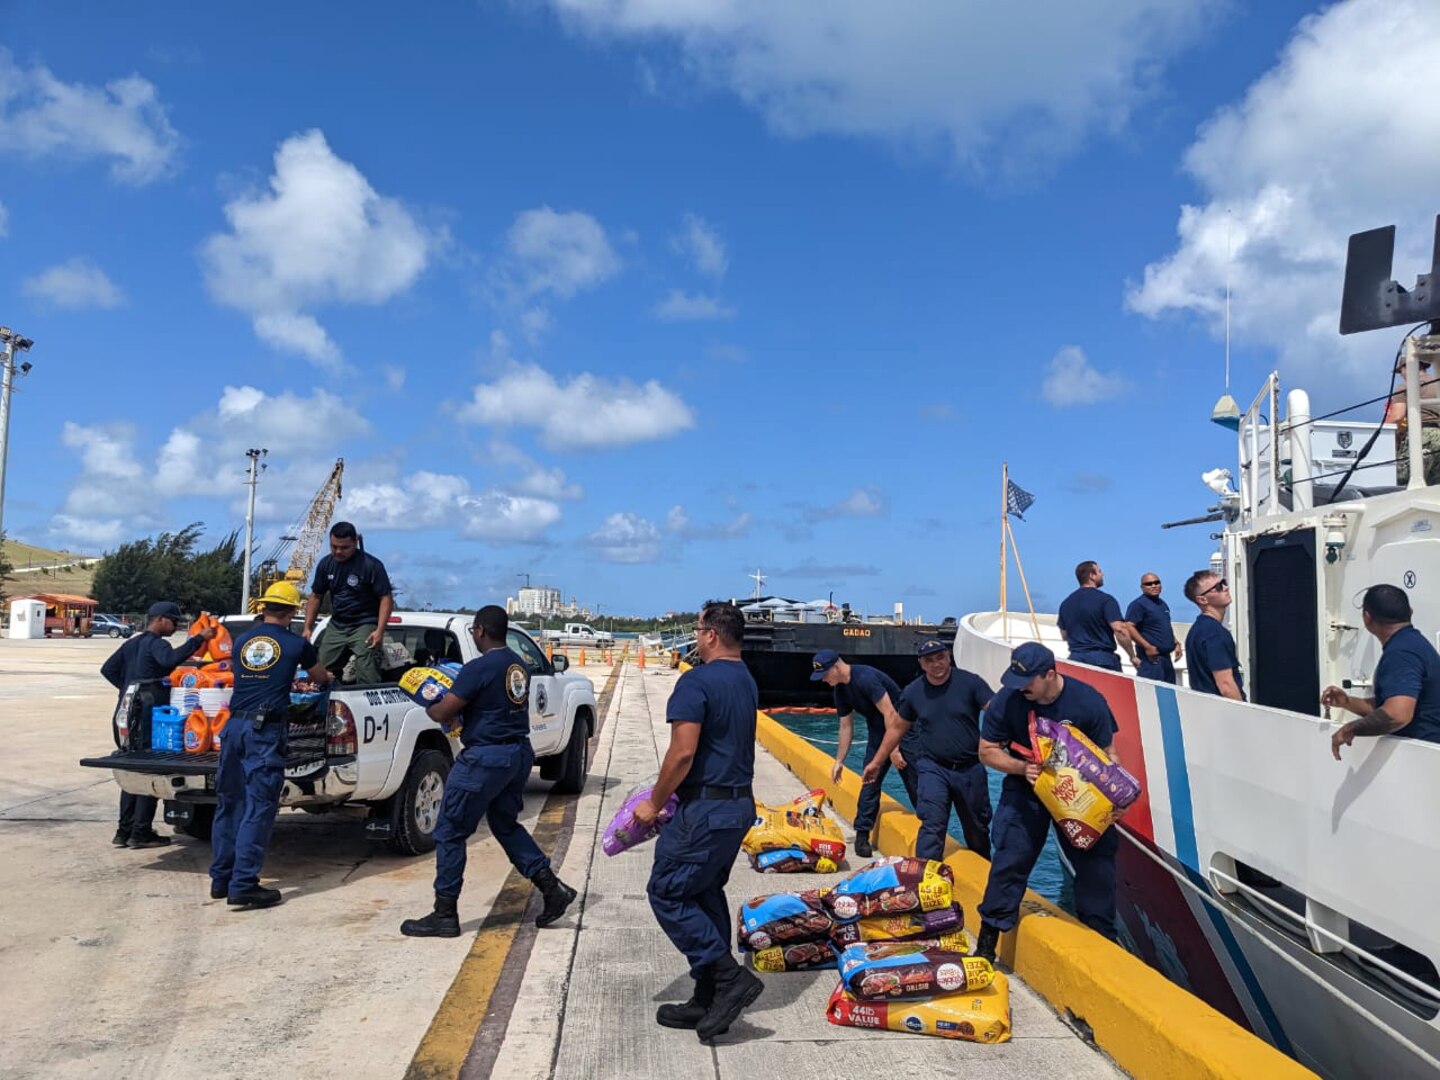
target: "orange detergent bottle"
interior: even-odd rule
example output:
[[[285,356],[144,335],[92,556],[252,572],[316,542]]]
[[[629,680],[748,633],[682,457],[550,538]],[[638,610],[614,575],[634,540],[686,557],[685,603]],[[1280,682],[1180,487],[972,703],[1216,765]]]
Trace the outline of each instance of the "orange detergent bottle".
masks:
[[[209,731],[212,751],[219,752],[221,748],[221,732],[230,717],[230,708],[222,706],[216,714],[210,721]]]
[[[192,666],[182,666],[174,669],[169,677],[170,685],[174,687],[179,687],[183,686],[192,687],[196,686],[199,675],[199,669]]]
[[[201,709],[197,708],[190,713],[185,722],[183,730],[183,739],[185,751],[189,753],[198,753],[208,751],[212,745],[211,726],[209,720]]]

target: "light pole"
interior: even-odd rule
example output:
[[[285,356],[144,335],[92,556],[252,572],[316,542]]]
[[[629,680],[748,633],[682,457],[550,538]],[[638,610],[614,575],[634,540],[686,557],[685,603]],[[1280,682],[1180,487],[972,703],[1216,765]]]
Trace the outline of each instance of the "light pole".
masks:
[[[268,448],[252,448],[245,451],[249,462],[247,484],[249,491],[246,521],[243,569],[241,614],[248,614],[251,589],[251,564],[256,493],[259,475],[267,466],[260,463],[262,458],[268,455]]]
[[[33,345],[33,341],[15,332],[9,327],[0,326],[0,366],[4,367],[0,375],[0,533],[3,533],[4,490],[8,452],[8,433],[11,397],[16,367],[14,358],[16,352],[28,352]],[[20,365],[21,375],[28,375],[32,366],[26,361]]]

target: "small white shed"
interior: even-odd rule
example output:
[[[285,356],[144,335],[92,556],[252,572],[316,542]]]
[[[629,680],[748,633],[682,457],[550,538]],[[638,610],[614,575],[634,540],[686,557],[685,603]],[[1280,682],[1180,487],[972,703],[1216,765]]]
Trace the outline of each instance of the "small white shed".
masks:
[[[45,637],[46,608],[44,603],[38,600],[29,598],[11,601],[10,608],[9,637],[13,639],[40,639]]]

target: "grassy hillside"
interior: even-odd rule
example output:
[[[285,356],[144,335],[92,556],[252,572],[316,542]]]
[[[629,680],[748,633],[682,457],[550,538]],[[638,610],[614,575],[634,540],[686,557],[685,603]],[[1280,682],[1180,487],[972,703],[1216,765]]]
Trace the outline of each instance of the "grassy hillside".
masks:
[[[59,551],[5,539],[4,552],[13,569],[4,589],[5,594],[11,596],[34,592],[49,592],[89,596],[98,556]]]

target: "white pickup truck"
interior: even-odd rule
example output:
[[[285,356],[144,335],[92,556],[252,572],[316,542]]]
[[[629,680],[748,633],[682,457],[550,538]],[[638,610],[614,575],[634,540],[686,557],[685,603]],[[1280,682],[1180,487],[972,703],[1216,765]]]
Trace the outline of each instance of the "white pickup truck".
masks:
[[[393,614],[386,629],[387,659],[404,661],[383,671],[384,682],[373,685],[336,685],[313,706],[291,706],[288,758],[280,804],[314,813],[349,807],[367,808],[366,834],[407,855],[430,852],[448,772],[461,747],[400,690],[395,683],[408,667],[429,666],[442,659],[464,663],[477,657],[469,615],[429,612],[402,612]],[[597,726],[597,705],[589,678],[569,671],[564,655],[550,661],[527,633],[511,627],[507,642],[530,669],[530,737],[542,779],[555,782],[557,792],[580,793],[586,779],[590,740]],[[148,723],[140,723],[123,738],[117,729],[115,754],[81,760],[83,766],[110,769],[123,791],[165,799],[165,820],[193,838],[208,840],[213,819],[218,754],[149,750]]]
[[[584,623],[567,623],[564,630],[542,630],[542,640],[558,645],[570,647],[611,647],[614,643],[613,634],[607,631],[599,631]]]

